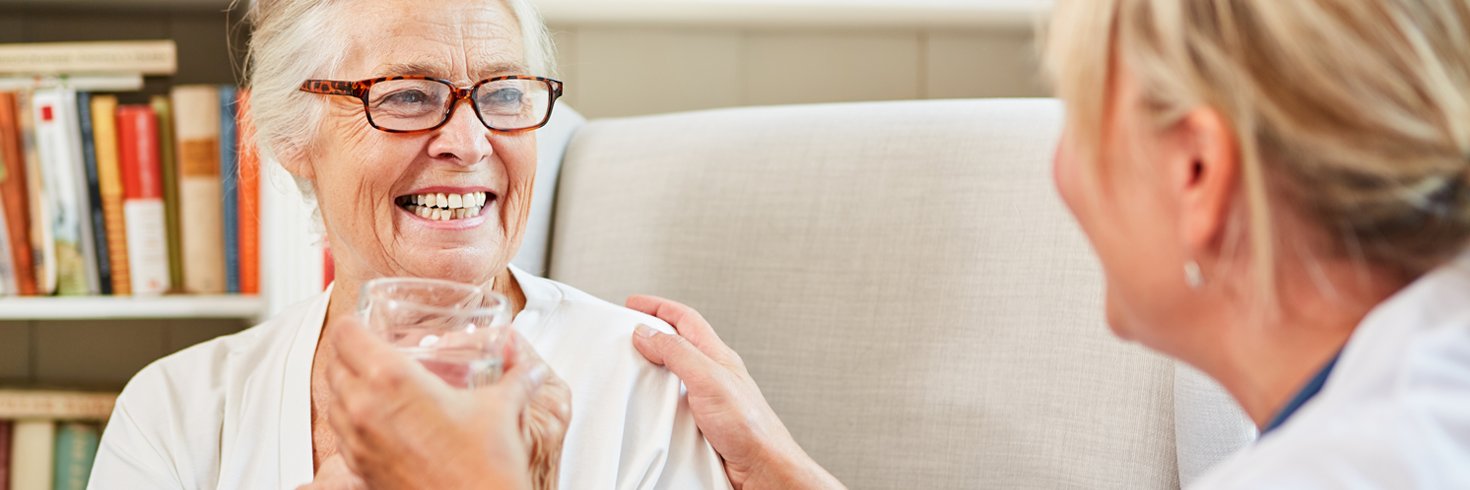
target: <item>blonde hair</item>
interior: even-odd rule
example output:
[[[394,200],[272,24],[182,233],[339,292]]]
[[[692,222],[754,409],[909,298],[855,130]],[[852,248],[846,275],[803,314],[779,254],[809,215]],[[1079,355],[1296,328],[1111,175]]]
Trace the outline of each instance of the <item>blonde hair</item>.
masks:
[[[1194,109],[1207,105],[1223,115],[1238,138],[1242,162],[1242,195],[1254,269],[1265,291],[1273,290],[1280,239],[1272,227],[1279,205],[1316,225],[1332,252],[1414,277],[1460,253],[1470,238],[1470,0],[1059,0],[1047,30],[1044,65],[1057,93],[1068,104],[1068,125],[1080,143],[1082,154],[1094,159],[1101,145],[1108,86],[1115,79],[1113,59],[1133,73],[1158,125],[1166,128]]]
[[[339,29],[340,9],[361,6],[361,0],[254,0],[245,19],[252,25],[246,65],[246,71],[251,97],[250,115],[257,129],[256,141],[262,161],[277,162],[280,151],[299,152],[309,147],[320,125],[326,104],[324,97],[298,91],[305,80],[328,78],[339,69],[349,48],[347,35]],[[530,0],[489,0],[505,2],[520,25],[525,61],[532,75],[555,76],[554,52],[550,34]],[[314,198],[311,182],[297,177],[296,184],[309,201]]]

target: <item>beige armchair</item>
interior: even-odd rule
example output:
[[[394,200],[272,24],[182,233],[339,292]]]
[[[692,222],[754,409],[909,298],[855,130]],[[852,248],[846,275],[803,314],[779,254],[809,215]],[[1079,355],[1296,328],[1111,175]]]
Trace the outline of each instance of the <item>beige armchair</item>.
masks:
[[[1229,400],[1196,380],[1181,390],[1197,395],[1176,429],[1175,363],[1113,337],[1103,320],[1101,274],[1084,238],[1053,190],[1050,160],[1061,127],[1062,107],[1052,100],[972,100],[868,103],[736,109],[594,121],[577,128],[561,166],[549,260],[550,276],[619,304],[632,292],[672,297],[699,309],[744,358],[769,401],[812,456],[854,489],[1168,489],[1180,486],[1180,467],[1195,473],[1249,440],[1250,434]],[[1191,448],[1176,448],[1176,433],[1188,433]]]

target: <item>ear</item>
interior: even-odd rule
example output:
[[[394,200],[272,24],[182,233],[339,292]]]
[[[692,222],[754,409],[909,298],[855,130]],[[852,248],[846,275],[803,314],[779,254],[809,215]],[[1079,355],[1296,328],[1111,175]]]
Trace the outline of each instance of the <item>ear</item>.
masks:
[[[1180,228],[1182,242],[1193,255],[1200,256],[1212,256],[1218,253],[1240,182],[1241,166],[1238,140],[1227,120],[1214,108],[1202,107],[1189,112],[1177,125],[1179,141],[1188,159],[1172,172],[1178,185],[1181,207]]]
[[[284,148],[276,152],[277,159],[284,169],[293,175],[302,178],[315,181],[315,177],[314,168],[306,152],[298,148]]]

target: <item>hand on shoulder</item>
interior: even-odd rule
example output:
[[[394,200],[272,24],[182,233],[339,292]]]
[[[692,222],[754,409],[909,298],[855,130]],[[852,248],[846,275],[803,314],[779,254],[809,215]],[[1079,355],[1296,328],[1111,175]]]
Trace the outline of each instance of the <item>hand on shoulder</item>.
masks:
[[[666,334],[644,325],[637,326],[633,340],[635,346],[650,362],[666,366],[683,381],[687,388],[689,405],[698,426],[711,445],[724,459],[726,473],[735,488],[826,489],[846,488],[801,449],[764,398],[739,355],[722,342],[709,324],[698,312],[683,304],[655,296],[635,295],[627,299],[627,307],[661,319],[673,327],[678,334]]]

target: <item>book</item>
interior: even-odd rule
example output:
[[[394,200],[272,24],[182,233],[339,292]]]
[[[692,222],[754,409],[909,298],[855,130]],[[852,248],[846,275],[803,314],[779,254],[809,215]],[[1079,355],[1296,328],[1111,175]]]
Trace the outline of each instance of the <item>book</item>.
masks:
[[[54,444],[53,473],[53,490],[85,490],[98,449],[99,437],[98,427],[92,424],[79,422],[64,422],[57,427]]]
[[[51,490],[53,472],[54,440],[55,422],[50,419],[21,419],[13,421],[12,434],[10,484],[11,490]]]
[[[35,137],[34,111],[33,96],[28,92],[18,92],[16,96],[18,117],[20,124],[26,171],[27,197],[31,228],[29,233],[32,253],[32,264],[37,284],[37,295],[48,296],[55,293],[58,280],[54,235],[52,231],[54,211],[52,207],[52,200],[46,196],[46,184]]]
[[[85,254],[91,250],[89,228],[82,219],[87,211],[85,177],[82,172],[79,129],[76,123],[75,96],[70,90],[62,89],[35,90],[33,97],[36,147],[45,177],[45,193],[50,200],[53,213],[51,230],[54,236],[57,270],[57,293],[64,295],[85,295],[96,291],[89,287],[96,283],[89,275],[89,268],[94,275],[96,266],[88,264],[96,259]]]
[[[77,96],[78,123],[83,159],[83,170],[86,177],[87,199],[87,213],[84,221],[92,230],[92,245],[98,284],[97,293],[108,295],[113,294],[112,262],[108,250],[108,243],[105,229],[106,215],[101,194],[101,187],[97,159],[97,142],[94,129],[95,121],[92,112],[91,93],[79,92]]]
[[[106,252],[105,217],[102,209],[95,157],[95,142],[92,132],[92,119],[90,111],[90,93],[73,91],[75,98],[73,108],[75,114],[73,143],[78,147],[80,157],[79,173],[85,177],[81,187],[84,215],[82,221],[84,241],[82,245],[86,266],[89,294],[111,294],[111,278],[110,259]]]
[[[170,75],[175,73],[177,68],[177,48],[172,40],[128,41],[0,44],[0,73],[31,74],[122,73],[136,73],[152,75]]]
[[[0,490],[8,490],[10,482],[9,470],[10,468],[10,454],[12,443],[11,437],[12,423],[10,420],[0,420]]]
[[[222,85],[218,89],[220,111],[219,157],[222,195],[222,216],[225,274],[225,293],[240,293],[239,274],[238,199],[238,140],[236,128],[236,90],[234,86]]]
[[[0,200],[0,295],[18,295],[18,286],[16,274],[17,265],[14,263],[10,248],[10,241],[3,200]]]
[[[222,190],[220,178],[220,108],[218,87],[210,85],[183,85],[172,88],[171,93],[178,165],[180,229],[185,292],[202,294],[216,294],[225,292],[225,270],[222,216]]]
[[[92,131],[95,147],[96,166],[103,221],[99,229],[105,230],[99,242],[105,242],[110,279],[111,295],[130,295],[132,289],[130,276],[129,251],[127,245],[127,227],[123,209],[123,193],[122,176],[120,172],[119,149],[116,114],[118,106],[117,97],[102,94],[91,98]]]
[[[28,296],[37,295],[37,286],[29,237],[30,229],[30,212],[28,202],[28,176],[26,170],[24,145],[19,117],[17,96],[13,93],[0,93],[0,160],[3,160],[4,178],[0,180],[0,198],[3,202],[8,244],[16,282],[16,294]]]
[[[157,120],[150,106],[142,105],[126,105],[118,108],[116,114],[124,198],[123,206],[126,219],[128,260],[131,271],[131,289],[133,295],[157,295],[168,291],[170,283],[169,255],[162,171],[159,156]]]
[[[172,105],[168,97],[159,95],[150,98],[150,104],[157,122],[159,156],[162,170],[165,210],[166,232],[168,247],[169,278],[171,291],[182,291],[183,283],[182,247],[180,231],[178,171],[175,149],[172,110]]]
[[[260,218],[259,157],[255,141],[255,129],[249,113],[250,103],[249,91],[241,89],[237,117],[239,185],[238,204],[239,209],[238,220],[240,293],[245,294],[260,294],[260,245],[259,222]]]
[[[21,264],[16,262],[11,250],[10,231],[7,218],[9,214],[5,211],[8,206],[3,197],[0,195],[0,295],[19,295],[19,286],[17,272]],[[4,149],[0,147],[0,187],[7,181],[6,172],[8,165]],[[3,132],[0,132],[0,140],[3,140]],[[2,147],[4,141],[0,141]]]
[[[114,392],[98,392],[0,389],[0,419],[34,419],[38,418],[53,419],[105,420],[110,416],[115,404],[118,394]]]

